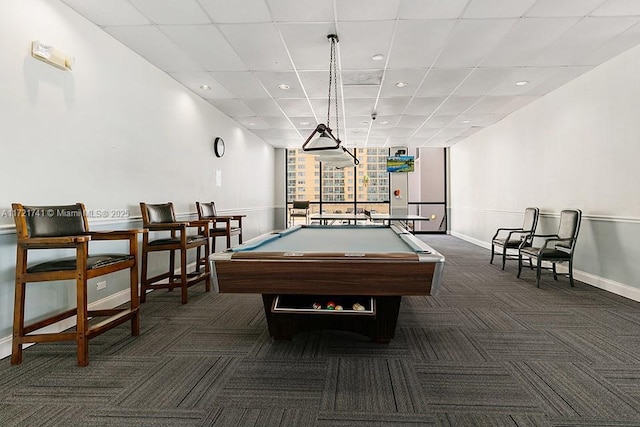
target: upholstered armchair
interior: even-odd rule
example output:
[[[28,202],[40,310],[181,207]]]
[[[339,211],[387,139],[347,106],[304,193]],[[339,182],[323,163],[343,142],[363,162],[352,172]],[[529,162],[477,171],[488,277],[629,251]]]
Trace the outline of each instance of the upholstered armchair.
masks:
[[[138,234],[144,230],[90,232],[85,208],[82,203],[60,206],[26,206],[14,202],[13,208],[17,237],[17,248],[13,334],[11,364],[20,364],[23,359],[23,344],[60,341],[75,341],[77,349],[77,362],[79,366],[87,366],[89,362],[89,339],[125,322],[131,322],[131,335],[138,336],[140,327],[137,260]],[[57,282],[75,280],[76,303],[74,308],[59,312],[28,324],[25,322],[26,290],[27,283]],[[87,281],[91,279],[121,270],[129,270],[129,302],[126,307],[109,309],[89,310]],[[126,241],[128,252],[90,254],[95,241]],[[69,249],[74,251],[73,255],[34,263],[28,261],[34,251]],[[75,316],[75,329],[46,333],[41,329]]]
[[[568,263],[568,271],[567,275],[571,286],[574,287],[573,274],[573,258],[581,222],[582,211],[576,209],[571,210],[563,210],[560,215],[558,230],[556,234],[542,235],[532,235],[532,238],[538,238],[543,240],[541,246],[526,246],[522,245],[519,250],[519,265],[517,278],[520,277],[522,269],[523,259],[528,258],[531,266],[531,259],[536,260],[536,286],[540,287],[541,270],[546,269],[552,270],[555,281],[558,275],[556,268],[557,263]],[[543,262],[551,263],[551,267],[543,267]]]
[[[493,262],[497,247],[502,258],[502,270],[504,270],[507,259],[518,260],[518,255],[508,254],[507,249],[517,250],[522,247],[530,246],[531,242],[531,237],[534,233],[537,225],[539,214],[539,208],[525,208],[523,224],[521,228],[498,228],[492,239],[490,264],[494,263]]]

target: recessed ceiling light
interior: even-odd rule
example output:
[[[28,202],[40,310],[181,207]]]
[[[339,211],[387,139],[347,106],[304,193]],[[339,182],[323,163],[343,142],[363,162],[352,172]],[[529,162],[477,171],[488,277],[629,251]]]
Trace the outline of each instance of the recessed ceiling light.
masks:
[[[290,86],[286,84],[279,84],[277,87],[282,90],[286,90],[290,89]]]
[[[517,87],[518,86],[523,86],[528,84],[530,82],[528,81],[519,81],[515,83]]]
[[[462,123],[467,124],[471,122],[470,120],[463,120]]]
[[[380,54],[376,54],[372,56],[371,59],[375,61],[379,61],[384,59],[384,55]]]
[[[205,84],[204,84],[200,86],[200,89],[205,90],[209,90],[213,89],[209,86]]]
[[[389,122],[385,120],[378,123],[382,124],[380,125],[385,125],[389,123]]]
[[[310,124],[311,123],[307,121],[303,121],[298,124],[305,126]]]
[[[255,122],[250,122],[248,123],[250,126],[254,126],[255,124]]]
[[[403,82],[400,82],[396,83],[396,85],[398,88],[403,88],[409,85],[407,84],[409,83]]]

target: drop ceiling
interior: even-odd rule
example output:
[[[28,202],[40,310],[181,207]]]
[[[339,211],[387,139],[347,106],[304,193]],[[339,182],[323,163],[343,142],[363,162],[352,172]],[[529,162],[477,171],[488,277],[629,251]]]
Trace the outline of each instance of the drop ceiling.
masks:
[[[640,0],[108,0],[62,0],[66,4],[202,98],[275,147],[299,148],[317,124],[327,122],[327,107],[330,45],[327,34],[338,34],[337,57],[339,88],[338,136],[347,147],[385,147],[389,146],[434,147],[450,146],[492,124],[604,62],[640,43]],[[330,119],[335,134],[336,115],[333,109]]]

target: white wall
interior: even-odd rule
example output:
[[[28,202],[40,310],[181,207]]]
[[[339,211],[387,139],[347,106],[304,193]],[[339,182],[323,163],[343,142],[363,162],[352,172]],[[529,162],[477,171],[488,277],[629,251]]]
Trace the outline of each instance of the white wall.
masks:
[[[563,208],[580,208],[584,215],[575,258],[578,279],[640,301],[640,250],[637,243],[640,238],[640,200],[638,196],[640,147],[640,47],[635,47],[508,117],[451,148],[450,173],[452,233],[486,247],[496,229],[501,226],[521,226],[524,207],[537,205],[541,210],[540,232],[555,232],[558,214]]]
[[[83,202],[88,209],[130,213],[130,219],[90,220],[92,229],[140,227],[139,201],[153,203],[173,201],[179,214],[187,218],[195,212],[195,200],[215,201],[219,211],[245,213],[245,239],[274,229],[274,149],[86,20],[58,1],[34,0],[3,0],[0,4],[0,118],[1,139],[0,174],[3,183],[0,198],[0,356],[11,332],[15,262],[15,235],[12,218],[8,214],[12,202],[37,205]],[[40,285],[37,290],[28,290],[28,317],[34,317],[72,305],[74,298],[73,284]],[[29,53],[32,40],[40,40],[76,58],[74,70],[65,72],[32,58]],[[106,291],[90,294],[92,302],[125,290],[124,279],[115,277]],[[224,158],[215,158],[211,144],[217,135],[225,138],[227,149]],[[222,186],[215,184],[215,170],[221,171]]]

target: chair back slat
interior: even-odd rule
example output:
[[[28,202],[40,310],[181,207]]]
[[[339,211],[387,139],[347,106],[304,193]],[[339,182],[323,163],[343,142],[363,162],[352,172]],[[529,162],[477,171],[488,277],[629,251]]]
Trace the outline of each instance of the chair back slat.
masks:
[[[558,233],[560,239],[571,239],[570,241],[558,242],[555,246],[562,248],[571,250],[575,244],[579,231],[581,219],[581,210],[564,210],[561,212]]]
[[[24,237],[36,238],[37,237],[58,237],[80,235],[85,234],[88,230],[87,220],[83,203],[78,203],[73,205],[45,206],[21,206],[17,215],[21,215],[25,229],[21,231],[24,233]],[[18,219],[16,219],[16,226],[18,226]]]
[[[526,208],[525,211],[523,225],[523,231],[535,232],[539,216],[539,208]]]
[[[143,220],[143,224],[152,224],[171,223],[176,222],[175,214],[173,205],[170,201],[169,203],[159,204],[152,204],[140,203],[142,212]]]
[[[205,203],[196,202],[198,213],[199,219],[206,219],[215,218],[217,215],[215,206],[215,202]]]

